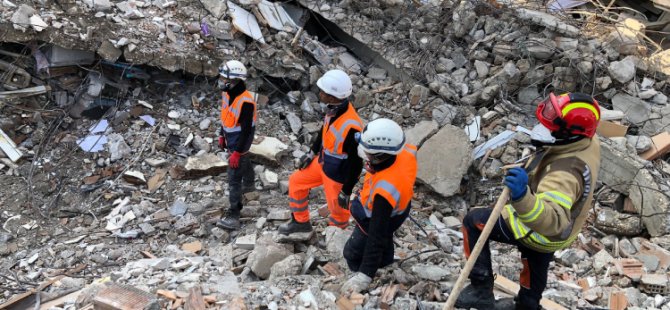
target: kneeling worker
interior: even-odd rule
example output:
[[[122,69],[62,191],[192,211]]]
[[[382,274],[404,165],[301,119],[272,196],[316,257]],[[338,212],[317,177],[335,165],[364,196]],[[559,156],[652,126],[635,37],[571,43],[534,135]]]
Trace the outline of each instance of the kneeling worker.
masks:
[[[531,132],[532,143],[538,147],[538,151],[525,168],[514,168],[509,170],[505,178],[505,185],[510,188],[511,203],[505,206],[488,239],[514,245],[520,250],[523,267],[520,277],[520,288],[517,299],[496,301],[493,294],[494,278],[488,240],[477,259],[469,277],[472,283],[462,291],[456,302],[457,308],[495,309],[540,309],[540,301],[547,282],[548,269],[554,252],[569,247],[581,231],[590,211],[600,165],[600,142],[595,134],[601,113],[597,101],[587,94],[572,93],[555,96],[552,92],[549,97],[538,105],[536,116],[540,122]],[[468,212],[463,221],[464,251],[468,258],[492,212],[491,208],[474,208]]]
[[[402,224],[409,215],[417,171],[416,147],[406,143],[402,128],[390,119],[378,119],[368,123],[359,138],[358,154],[364,160],[366,173],[363,188],[352,201],[350,205],[351,213],[356,222],[354,230],[344,248],[343,255],[351,271],[355,272],[342,287],[342,293],[360,292],[368,288],[378,269],[393,263],[394,251],[393,234]]]

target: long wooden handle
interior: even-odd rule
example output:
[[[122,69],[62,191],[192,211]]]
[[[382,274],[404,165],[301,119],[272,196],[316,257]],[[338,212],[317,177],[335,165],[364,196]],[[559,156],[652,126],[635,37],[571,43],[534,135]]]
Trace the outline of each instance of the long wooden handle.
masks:
[[[491,232],[499,217],[503,208],[507,201],[509,196],[509,187],[504,187],[503,191],[499,197],[487,222],[478,239],[474,248],[471,253],[452,290],[446,303],[443,308],[443,310],[449,310],[453,309],[457,299],[463,287],[465,281],[468,277]]]

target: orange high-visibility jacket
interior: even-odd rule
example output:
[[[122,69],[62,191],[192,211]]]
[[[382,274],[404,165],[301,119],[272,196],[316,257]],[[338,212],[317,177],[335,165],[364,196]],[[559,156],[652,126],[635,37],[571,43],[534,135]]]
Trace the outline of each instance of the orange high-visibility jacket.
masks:
[[[372,217],[373,201],[375,195],[379,195],[388,201],[388,203],[393,206],[392,216],[403,213],[408,207],[413,196],[413,189],[417,173],[417,161],[416,157],[417,149],[414,145],[406,144],[403,150],[398,154],[394,163],[390,167],[378,172],[372,173],[366,173],[364,181],[364,186],[360,193],[360,200],[367,217]]]
[[[221,116],[222,126],[225,133],[226,141],[227,145],[233,150],[237,150],[242,153],[248,151],[253,141],[253,132],[252,134],[252,138],[246,143],[249,144],[238,148],[237,145],[241,131],[239,120],[243,104],[248,102],[252,104],[254,108],[254,113],[252,127],[255,128],[257,118],[256,107],[256,103],[253,99],[253,97],[249,91],[245,91],[237,97],[232,104],[229,101],[229,95],[225,92],[223,92],[222,97]]]
[[[332,123],[325,123],[322,129],[322,150],[318,161],[322,164],[324,173],[333,180],[340,183],[344,182],[348,171],[342,171],[343,164],[349,155],[358,156],[355,154],[346,154],[343,150],[345,140],[350,130],[354,129],[360,132],[363,126],[360,118],[351,103],[348,103],[347,110]]]

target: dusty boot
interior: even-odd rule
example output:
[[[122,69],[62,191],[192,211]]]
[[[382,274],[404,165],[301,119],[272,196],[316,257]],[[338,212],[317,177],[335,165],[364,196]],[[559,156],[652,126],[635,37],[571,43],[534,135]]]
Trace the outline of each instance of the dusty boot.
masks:
[[[285,235],[289,235],[295,233],[310,232],[312,231],[312,227],[310,222],[308,221],[304,223],[300,223],[296,221],[293,215],[292,216],[291,222],[285,223],[279,226],[279,233]]]
[[[240,228],[241,227],[240,218],[240,210],[235,208],[232,208],[227,210],[226,215],[225,217],[219,220],[216,224],[216,226],[229,230],[236,230]]]
[[[496,300],[495,305],[495,310],[540,310],[544,309],[539,305],[535,304],[531,305],[525,305],[518,302],[518,296],[514,298],[503,298],[499,300]]]
[[[493,278],[487,278],[489,279],[481,280],[471,279],[471,283],[462,290],[456,301],[455,306],[458,308],[462,308],[469,309],[474,308],[480,310],[485,310],[494,309],[495,305],[495,298],[493,292]]]

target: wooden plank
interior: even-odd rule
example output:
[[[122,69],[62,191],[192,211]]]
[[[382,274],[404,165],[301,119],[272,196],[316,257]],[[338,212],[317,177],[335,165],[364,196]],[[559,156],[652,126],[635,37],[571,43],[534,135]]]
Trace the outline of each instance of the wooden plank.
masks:
[[[380,301],[380,308],[385,309],[390,309],[391,304],[392,305],[399,287],[398,283],[393,285],[388,285],[384,287],[383,287],[381,296]]]
[[[515,296],[518,292],[520,288],[519,284],[508,279],[498,274],[495,281],[495,287],[499,289],[505,293]],[[568,309],[552,301],[545,298],[541,298],[543,299],[539,302],[541,306],[548,310],[568,310]]]
[[[21,294],[20,294],[1,305],[0,304],[0,309],[5,309],[9,307],[10,306],[17,304],[19,302],[35,293],[40,291],[63,278],[65,276],[59,276],[41,283],[37,288],[30,289],[30,290]]]
[[[81,294],[83,291],[83,289],[58,298],[40,305],[40,310],[46,310],[64,305],[66,302],[70,303],[74,303]]]
[[[18,150],[16,145],[2,129],[0,129],[0,148],[14,163],[23,156],[22,151]]]
[[[49,86],[38,86],[16,90],[0,92],[0,99],[3,99],[12,97],[17,98],[37,95],[45,93],[51,90]]]
[[[202,297],[202,292],[200,287],[194,287],[189,290],[189,295],[185,302],[184,309],[187,310],[202,310],[206,309],[206,307],[203,296]]]
[[[652,147],[648,150],[640,155],[643,159],[648,160],[653,160],[662,156],[670,152],[670,134],[666,131],[652,137]]]

